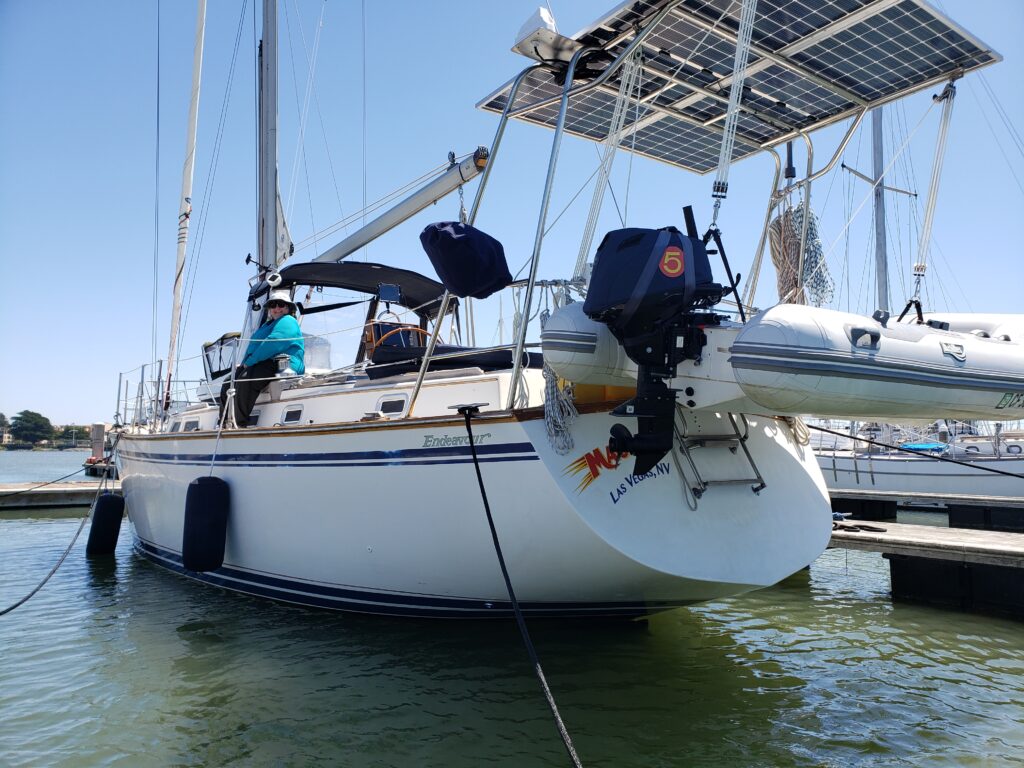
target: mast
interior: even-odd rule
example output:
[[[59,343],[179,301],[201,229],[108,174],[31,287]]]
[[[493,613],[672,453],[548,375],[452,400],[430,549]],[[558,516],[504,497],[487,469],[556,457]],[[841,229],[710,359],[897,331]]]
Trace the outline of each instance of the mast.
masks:
[[[258,214],[259,218],[258,237],[258,256],[261,269],[274,268],[279,263],[278,252],[278,230],[277,127],[278,80],[277,75],[277,11],[276,0],[263,0],[263,29],[259,57],[260,80],[259,119]]]
[[[872,130],[874,193],[875,258],[876,264],[877,309],[889,312],[889,292],[887,266],[886,223],[883,178],[884,164],[883,108],[880,106],[872,110]]]
[[[171,383],[176,359],[181,310],[181,300],[186,250],[191,211],[191,202],[198,110],[205,28],[206,0],[198,0],[197,20],[194,47],[192,85],[187,127],[185,160],[183,166],[181,199],[178,221],[177,251],[173,292],[169,348],[167,359],[166,385],[163,403],[164,410],[171,405]]]

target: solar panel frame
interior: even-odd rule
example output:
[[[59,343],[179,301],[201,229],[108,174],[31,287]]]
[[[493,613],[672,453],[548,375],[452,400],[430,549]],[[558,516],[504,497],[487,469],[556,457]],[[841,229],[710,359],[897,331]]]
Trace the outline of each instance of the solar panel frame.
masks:
[[[864,108],[879,105],[1001,60],[999,54],[922,0],[759,0],[751,50],[746,70],[734,161],[784,142],[802,131],[811,131],[847,118]],[[625,149],[702,174],[716,169],[730,85],[740,9],[739,0],[681,0],[643,43],[644,67],[639,107],[628,110]],[[633,38],[633,30],[669,4],[671,0],[627,0],[573,37],[581,46],[593,46],[617,57]],[[597,142],[605,139],[619,84],[617,72],[604,84],[570,97],[565,131]],[[540,69],[526,77],[513,106],[512,118],[553,128],[557,121],[562,89],[551,72]],[[511,86],[511,80],[478,103],[481,109],[502,112]]]

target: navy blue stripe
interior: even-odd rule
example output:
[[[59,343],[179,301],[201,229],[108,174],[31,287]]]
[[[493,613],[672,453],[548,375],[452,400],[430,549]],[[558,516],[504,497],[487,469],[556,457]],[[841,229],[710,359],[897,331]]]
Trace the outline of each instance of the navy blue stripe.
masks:
[[[381,460],[386,460],[418,458],[435,458],[448,456],[471,457],[470,447],[466,445],[431,448],[419,448],[377,451],[306,453],[216,453],[217,461],[222,463],[275,461],[282,462]],[[121,450],[122,454],[129,458],[160,460],[187,460],[208,462],[214,459],[214,454],[170,454]],[[529,442],[475,446],[478,456],[498,454],[534,453],[534,446]]]
[[[183,568],[181,556],[136,538],[135,552],[160,566],[194,579],[235,591],[297,604],[328,609],[403,616],[425,616],[449,618],[500,618],[514,615],[510,602],[396,593],[385,593],[325,586],[256,573],[225,566],[213,572],[199,574]],[[524,612],[535,615],[552,616],[635,617],[688,604],[688,602],[660,601],[624,603],[571,603],[567,602],[521,603]]]
[[[332,462],[316,463],[312,461],[300,463],[277,462],[269,461],[256,463],[226,462],[219,455],[215,460],[210,456],[189,457],[183,455],[179,460],[138,458],[138,454],[121,451],[122,458],[153,464],[164,464],[186,466],[208,466],[212,463],[219,465],[229,465],[233,467],[256,467],[265,468],[278,467],[301,468],[342,467],[381,467],[396,466],[473,464],[473,458],[425,460],[402,460],[371,462]],[[530,456],[486,457],[478,459],[480,463],[518,462],[525,461],[540,461],[537,455]]]

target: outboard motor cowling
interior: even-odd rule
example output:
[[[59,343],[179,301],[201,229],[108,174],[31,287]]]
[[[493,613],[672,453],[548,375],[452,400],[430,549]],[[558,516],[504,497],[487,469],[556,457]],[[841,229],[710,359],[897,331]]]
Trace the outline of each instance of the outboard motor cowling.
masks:
[[[676,365],[685,360],[699,360],[707,340],[702,327],[719,324],[720,318],[707,310],[721,300],[724,288],[713,281],[705,243],[697,235],[690,210],[686,210],[688,235],[671,226],[660,229],[624,229],[608,232],[598,248],[583,310],[591,318],[606,324],[631,360],[638,364],[637,397],[613,411],[615,415],[634,416],[639,420],[636,436],[621,424],[612,428],[609,448],[616,453],[628,452],[636,456],[634,474],[641,475],[651,470],[672,447],[675,394],[665,383],[676,376]]]

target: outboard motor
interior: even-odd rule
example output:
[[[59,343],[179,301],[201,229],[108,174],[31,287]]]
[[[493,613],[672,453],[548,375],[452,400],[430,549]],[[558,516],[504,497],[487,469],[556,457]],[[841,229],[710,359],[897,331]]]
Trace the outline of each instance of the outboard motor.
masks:
[[[699,360],[707,340],[702,328],[719,324],[721,318],[707,310],[722,300],[723,286],[713,282],[705,244],[697,234],[691,208],[684,209],[688,233],[684,235],[672,226],[660,229],[624,229],[608,232],[598,248],[583,311],[591,318],[606,324],[638,368],[636,397],[612,411],[613,415],[634,416],[639,420],[636,435],[621,423],[612,426],[608,449],[616,453],[632,453],[636,458],[633,475],[646,474],[672,448],[675,394],[666,383],[676,376],[676,365],[685,360]]]

